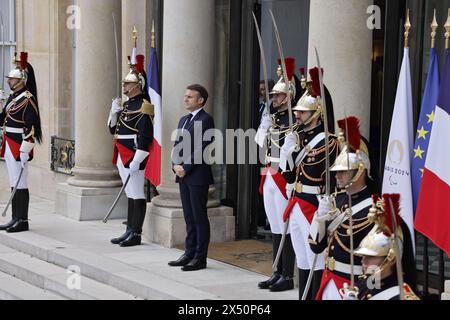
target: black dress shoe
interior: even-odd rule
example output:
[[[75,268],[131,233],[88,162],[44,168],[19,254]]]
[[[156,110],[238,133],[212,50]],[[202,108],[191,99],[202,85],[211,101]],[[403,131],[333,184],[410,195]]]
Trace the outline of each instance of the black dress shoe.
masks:
[[[4,225],[1,225],[0,227],[0,231],[4,231],[13,226],[17,221],[17,219],[12,219],[11,221]]]
[[[189,258],[187,255],[183,254],[178,260],[172,261],[169,262],[168,265],[174,267],[182,267],[188,264],[192,259],[193,258]]]
[[[183,271],[195,271],[199,270],[204,269],[208,266],[207,265],[206,261],[201,260],[197,259],[194,259],[180,269]]]
[[[274,273],[268,280],[264,281],[258,283],[258,287],[261,289],[269,289],[270,286],[274,284],[280,279],[281,275],[278,273]]]
[[[115,238],[111,239],[111,243],[114,244],[119,244],[128,238],[131,232],[132,231],[126,231],[123,235],[117,238]]]
[[[131,232],[126,240],[122,241],[120,244],[121,247],[130,247],[134,246],[141,245],[141,236],[136,233],[132,232]]]
[[[29,226],[28,221],[24,220],[19,220],[15,222],[15,224],[7,229],[6,230],[7,233],[17,233],[27,231],[29,230]]]
[[[274,284],[269,287],[270,291],[273,292],[278,292],[290,290],[294,288],[294,283],[292,278],[281,276],[279,280]]]

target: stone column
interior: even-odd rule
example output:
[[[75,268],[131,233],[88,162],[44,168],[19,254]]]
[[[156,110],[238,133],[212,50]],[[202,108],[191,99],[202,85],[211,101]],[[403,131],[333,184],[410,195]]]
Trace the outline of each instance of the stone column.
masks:
[[[178,186],[174,183],[175,177],[171,168],[171,152],[173,144],[171,137],[172,133],[177,127],[179,119],[187,113],[183,105],[183,97],[187,86],[194,83],[202,84],[208,91],[210,95],[206,109],[211,115],[214,87],[214,22],[215,2],[211,0],[193,0],[189,1],[168,0],[164,2],[163,49],[163,74],[162,93],[163,101],[162,184],[158,189],[160,196],[154,198],[147,212],[147,217],[144,228],[144,236],[149,240],[170,247],[184,243],[185,239],[185,225]],[[219,206],[220,202],[212,200],[208,205],[208,213],[211,225],[211,241],[216,242],[234,240],[234,219],[232,209]]]
[[[320,57],[321,64],[324,69],[324,82],[332,95],[336,120],[345,117],[345,113],[359,117],[361,121],[361,133],[368,138],[370,121],[370,111],[372,56],[372,31],[367,26],[367,8],[374,2],[371,0],[316,0],[311,2],[310,13],[309,46],[308,64],[310,68],[317,66],[314,48],[317,47]]]
[[[112,99],[117,95],[117,74],[113,28],[112,13],[116,16],[118,27],[121,22],[121,0],[78,0],[76,4],[80,7],[81,21],[81,28],[75,32],[76,46],[74,72],[76,76],[75,83],[75,114],[76,166],[73,171],[75,176],[64,183],[59,185],[57,190],[56,211],[61,214],[80,220],[93,220],[103,218],[115,198],[122,183],[118,177],[117,171],[112,164],[112,138],[106,125]],[[117,208],[112,217],[124,217],[126,212],[123,200]],[[118,33],[120,47],[120,26]]]

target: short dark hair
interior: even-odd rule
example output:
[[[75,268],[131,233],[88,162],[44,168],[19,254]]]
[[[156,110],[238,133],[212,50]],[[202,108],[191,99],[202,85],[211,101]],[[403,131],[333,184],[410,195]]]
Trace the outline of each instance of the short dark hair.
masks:
[[[204,99],[203,106],[206,105],[209,95],[207,90],[201,85],[197,84],[192,84],[187,87],[187,90],[195,91],[199,93],[200,97]]]
[[[269,92],[270,91],[271,91],[275,85],[275,84],[274,80],[270,79],[268,79]],[[265,84],[265,80],[260,80],[260,84]]]

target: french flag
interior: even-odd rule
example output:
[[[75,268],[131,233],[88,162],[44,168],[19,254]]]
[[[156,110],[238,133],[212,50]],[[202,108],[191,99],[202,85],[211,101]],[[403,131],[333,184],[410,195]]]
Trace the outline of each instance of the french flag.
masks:
[[[151,101],[155,108],[154,127],[154,139],[151,145],[148,163],[145,173],[146,178],[157,188],[161,183],[161,153],[162,131],[162,101],[159,80],[159,76],[156,49],[152,47],[150,53],[150,61],[148,69],[148,91]]]
[[[450,156],[450,52],[448,48],[446,51],[446,59],[443,78],[441,83],[439,99],[435,111],[433,128],[428,149],[428,154],[425,166],[416,214],[415,225],[416,230],[428,237],[433,243],[450,255],[450,177],[450,167],[448,163]]]

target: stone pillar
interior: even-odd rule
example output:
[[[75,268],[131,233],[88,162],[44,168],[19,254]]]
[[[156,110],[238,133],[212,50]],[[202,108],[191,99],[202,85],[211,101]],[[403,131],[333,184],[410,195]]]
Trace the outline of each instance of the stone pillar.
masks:
[[[215,2],[211,0],[193,0],[189,1],[168,0],[164,2],[163,49],[163,72],[162,95],[163,99],[162,184],[158,189],[160,196],[154,198],[147,212],[147,217],[144,228],[144,236],[149,240],[170,247],[184,243],[186,234],[185,225],[178,186],[174,183],[175,177],[171,169],[171,152],[173,144],[171,140],[171,134],[177,127],[179,119],[187,113],[183,105],[183,97],[187,86],[194,83],[202,84],[208,91],[210,95],[206,109],[211,115],[214,87],[214,22]],[[234,239],[234,220],[232,208],[221,207],[218,201],[211,200],[208,204],[208,213],[211,225],[211,242],[222,242]]]
[[[442,293],[441,300],[450,300],[450,281],[446,281],[445,284],[445,291],[446,292]]]
[[[56,212],[80,220],[94,220],[103,218],[118,192],[119,188],[122,184],[115,169],[112,164],[112,138],[106,125],[112,99],[117,95],[117,74],[113,28],[112,13],[115,13],[118,25],[121,23],[121,0],[78,0],[76,4],[80,7],[81,21],[81,28],[76,31],[76,47],[74,71],[75,77],[75,114],[76,166],[73,171],[75,176],[64,183],[59,185],[57,189]],[[125,204],[122,200],[112,217],[126,217],[126,212]]]
[[[345,117],[345,113],[359,117],[361,121],[361,133],[368,138],[370,121],[370,111],[372,56],[372,31],[367,26],[367,8],[374,2],[371,0],[315,0],[310,3],[309,51],[308,64],[310,68],[318,66],[314,49],[318,49],[321,64],[324,69],[324,82],[332,95],[336,120]]]

